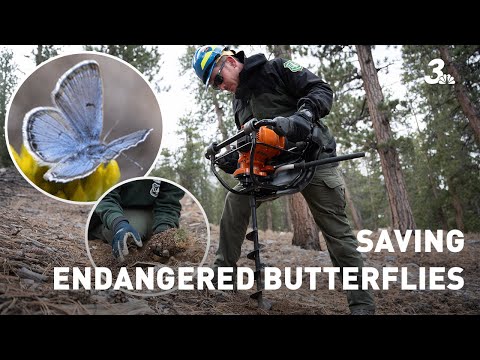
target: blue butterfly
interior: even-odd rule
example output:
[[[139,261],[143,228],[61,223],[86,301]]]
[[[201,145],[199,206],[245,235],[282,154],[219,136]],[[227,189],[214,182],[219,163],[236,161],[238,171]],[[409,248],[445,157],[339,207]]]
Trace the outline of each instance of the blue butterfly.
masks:
[[[107,144],[103,143],[100,139],[103,126],[103,89],[98,62],[91,60],[87,60],[79,63],[67,71],[58,81],[51,95],[52,101],[55,107],[37,107],[28,112],[24,117],[23,130],[23,140],[27,148],[41,165],[49,165],[50,169],[44,174],[45,180],[63,183],[87,176],[95,171],[102,163],[106,163],[116,158],[124,151],[135,146],[144,141],[153,129],[140,130],[119,138]]]

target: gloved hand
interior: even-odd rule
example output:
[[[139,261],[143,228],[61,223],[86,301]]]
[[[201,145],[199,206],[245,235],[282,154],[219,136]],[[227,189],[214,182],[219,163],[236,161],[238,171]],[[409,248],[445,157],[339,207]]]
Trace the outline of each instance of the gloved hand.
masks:
[[[218,167],[225,172],[229,174],[233,174],[237,168],[238,158],[239,160],[239,155],[238,151],[236,151],[218,160]]]
[[[112,243],[112,248],[114,257],[120,262],[124,262],[124,256],[128,255],[127,241],[130,236],[132,238],[136,246],[141,247],[143,246],[142,242],[141,237],[136,229],[131,226],[128,221],[123,220],[116,224],[114,230],[113,228],[114,235]]]
[[[311,128],[313,120],[313,116],[310,110],[303,108],[294,114],[288,117],[277,117],[272,120],[275,122],[273,129],[277,134],[281,136],[285,136],[289,141],[294,142],[304,141],[311,132]]]

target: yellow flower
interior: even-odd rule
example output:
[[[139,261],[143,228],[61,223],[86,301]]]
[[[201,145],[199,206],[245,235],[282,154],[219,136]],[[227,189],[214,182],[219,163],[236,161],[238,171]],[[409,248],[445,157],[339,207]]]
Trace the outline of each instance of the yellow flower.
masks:
[[[15,161],[24,174],[36,185],[45,191],[60,198],[80,202],[88,202],[97,200],[103,194],[120,180],[121,174],[118,164],[115,160],[110,161],[106,166],[102,163],[93,173],[86,177],[65,183],[60,183],[48,181],[43,178],[43,175],[49,170],[49,166],[40,166],[28,151],[23,144],[19,155],[11,145],[10,148]]]

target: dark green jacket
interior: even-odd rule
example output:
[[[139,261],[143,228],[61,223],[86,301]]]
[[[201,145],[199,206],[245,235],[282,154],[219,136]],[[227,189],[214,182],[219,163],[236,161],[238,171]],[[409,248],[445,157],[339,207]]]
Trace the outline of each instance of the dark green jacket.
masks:
[[[138,180],[123,184],[110,192],[99,202],[94,212],[94,216],[98,216],[99,219],[108,229],[113,230],[116,224],[123,220],[127,220],[124,215],[123,208],[147,207],[151,207],[153,212],[153,220],[152,233],[160,227],[178,227],[181,208],[180,200],[185,194],[183,190],[167,182],[148,179],[143,180]],[[94,220],[92,215],[92,222]]]
[[[233,102],[236,126],[240,129],[243,124],[252,118],[261,119],[272,119],[278,116],[289,116],[293,114],[303,105],[309,108],[314,115],[315,122],[322,130],[323,141],[329,156],[336,156],[336,143],[328,128],[320,119],[329,113],[333,102],[333,92],[329,85],[313,73],[292,61],[280,58],[276,58],[268,61],[263,54],[257,54],[250,57],[245,57],[243,52],[239,52],[236,57],[245,65],[240,74],[240,81]]]

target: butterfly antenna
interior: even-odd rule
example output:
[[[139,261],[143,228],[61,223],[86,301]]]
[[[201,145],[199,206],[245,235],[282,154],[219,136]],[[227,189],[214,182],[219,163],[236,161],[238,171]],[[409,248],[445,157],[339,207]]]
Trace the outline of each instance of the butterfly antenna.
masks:
[[[127,159],[138,167],[139,167],[139,168],[142,172],[144,168],[137,162],[132,159],[125,154],[123,153],[120,154],[122,155]]]
[[[119,118],[115,123],[110,129],[104,137],[103,140],[104,144],[107,138],[111,133],[113,129],[117,126],[120,120]]]

